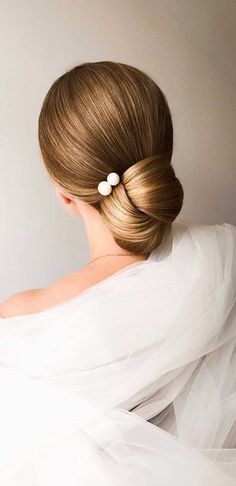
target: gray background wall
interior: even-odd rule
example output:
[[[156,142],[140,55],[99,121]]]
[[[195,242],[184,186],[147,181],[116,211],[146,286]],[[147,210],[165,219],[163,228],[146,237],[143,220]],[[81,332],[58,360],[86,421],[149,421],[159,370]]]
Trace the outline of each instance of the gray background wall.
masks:
[[[175,135],[173,164],[185,190],[184,206],[178,220],[211,224],[225,222],[236,224],[234,187],[236,178],[233,144],[234,139],[235,101],[232,90],[235,79],[234,59],[236,7],[235,0],[20,0],[0,0],[1,16],[0,37],[0,56],[1,60],[0,121],[1,126],[0,145],[0,301],[21,290],[42,287],[85,264],[89,258],[83,222],[65,212],[57,200],[42,163],[37,140],[37,120],[43,98],[52,82],[63,72],[77,64],[87,61],[110,60],[128,63],[144,70],[153,77],[166,94],[173,116]]]

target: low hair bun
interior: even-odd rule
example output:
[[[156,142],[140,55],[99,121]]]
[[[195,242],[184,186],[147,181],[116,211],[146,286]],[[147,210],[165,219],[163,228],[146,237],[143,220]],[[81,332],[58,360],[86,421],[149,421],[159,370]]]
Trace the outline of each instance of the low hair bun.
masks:
[[[182,185],[176,176],[174,168],[168,160],[164,156],[152,155],[134,164],[127,169],[121,177],[121,183],[114,187],[111,195],[100,202],[100,210],[104,220],[111,231],[117,244],[128,251],[138,253],[149,253],[155,248],[161,245],[169,234],[171,230],[171,225],[180,212],[183,204],[184,193]]]

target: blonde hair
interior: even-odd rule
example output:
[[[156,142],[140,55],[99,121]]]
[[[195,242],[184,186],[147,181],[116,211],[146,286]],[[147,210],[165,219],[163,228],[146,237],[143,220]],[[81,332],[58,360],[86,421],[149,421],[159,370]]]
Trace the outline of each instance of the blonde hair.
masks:
[[[52,85],[46,95],[39,115],[38,132],[40,148],[45,166],[51,178],[69,193],[80,198],[90,204],[98,210],[118,245],[124,249],[137,254],[149,253],[163,242],[171,231],[172,224],[182,208],[184,194],[182,186],[171,164],[173,145],[173,128],[170,110],[164,94],[154,81],[145,72],[126,64],[108,61],[83,63],[62,74]],[[120,183],[114,187],[110,196],[102,196],[98,191],[97,186],[111,171],[120,174]]]

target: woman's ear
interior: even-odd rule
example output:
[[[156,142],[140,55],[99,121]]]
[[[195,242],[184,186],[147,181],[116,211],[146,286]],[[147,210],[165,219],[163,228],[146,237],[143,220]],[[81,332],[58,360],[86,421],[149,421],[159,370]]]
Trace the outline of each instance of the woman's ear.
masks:
[[[80,214],[78,203],[77,199],[60,189],[56,186],[55,185],[56,194],[58,199],[64,208],[70,213],[76,216],[79,216]]]

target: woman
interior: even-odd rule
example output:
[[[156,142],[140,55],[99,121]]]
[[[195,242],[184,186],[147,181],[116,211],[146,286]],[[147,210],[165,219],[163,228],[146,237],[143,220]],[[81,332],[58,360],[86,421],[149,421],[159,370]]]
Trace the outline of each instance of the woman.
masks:
[[[0,305],[0,385],[2,398],[0,404],[0,484],[6,486],[72,486],[76,485],[179,486],[233,486],[236,478],[236,385],[235,380],[236,358],[235,297],[236,277],[235,261],[236,245],[236,227],[228,223],[209,225],[180,224],[175,221],[183,205],[183,188],[171,164],[173,145],[173,129],[170,110],[163,92],[148,75],[129,65],[107,61],[81,64],[62,75],[53,84],[46,95],[39,117],[39,141],[44,163],[58,197],[67,210],[82,217],[87,231],[90,259],[87,265],[47,287],[17,294]]]

